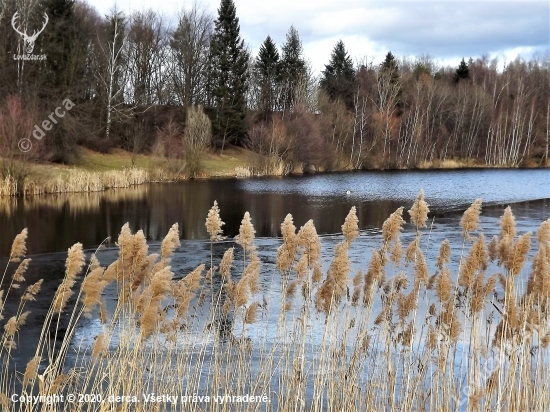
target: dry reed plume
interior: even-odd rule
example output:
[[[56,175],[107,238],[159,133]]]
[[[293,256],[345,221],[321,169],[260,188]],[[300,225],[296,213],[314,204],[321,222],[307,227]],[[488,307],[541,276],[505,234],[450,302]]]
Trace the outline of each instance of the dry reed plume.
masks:
[[[408,212],[411,217],[411,222],[417,226],[417,228],[421,228],[426,227],[426,222],[428,218],[429,208],[424,198],[424,193],[422,189],[421,189],[416,200],[411,208]]]
[[[219,213],[219,208],[216,200],[214,204],[208,213],[206,220],[206,225],[207,231],[210,236],[210,240],[213,242],[220,241],[224,238],[221,236],[223,232],[222,227],[224,223],[221,219]]]
[[[330,261],[323,253],[324,246],[311,219],[297,231],[291,215],[287,215],[281,225],[282,240],[274,264],[263,262],[254,243],[255,231],[247,211],[235,241],[241,248],[228,247],[220,259],[214,256],[212,244],[223,239],[222,222],[217,201],[208,213],[205,224],[210,238],[210,270],[203,263],[184,275],[173,273],[171,265],[180,242],[178,226],[174,224],[158,247],[159,253],[150,253],[143,231],[132,233],[126,224],[118,235],[118,258],[105,268],[94,253],[79,283],[86,259],[79,243],[69,249],[64,277],[51,303],[35,352],[22,371],[14,370],[12,355],[18,347],[18,336],[34,314],[31,306],[42,284],[42,280],[22,289],[29,260],[25,259],[27,232],[23,231],[14,242],[0,292],[0,321],[4,316],[0,354],[0,404],[3,410],[66,411],[67,404],[16,404],[10,399],[15,387],[17,395],[82,393],[102,396],[103,404],[77,403],[70,405],[74,411],[175,410],[170,403],[145,403],[143,393],[178,395],[177,410],[360,411],[369,410],[432,411],[547,411],[550,407],[550,311],[550,219],[542,223],[535,237],[528,233],[518,236],[512,211],[507,207],[501,220],[500,234],[487,243],[481,231],[481,200],[477,200],[464,212],[459,228],[464,242],[460,256],[455,256],[449,239],[432,246],[420,230],[427,225],[429,209],[422,190],[409,211],[413,230],[404,253],[401,239],[404,207],[398,209],[383,223],[380,247],[363,253],[370,257],[368,264],[350,262],[349,252],[362,247],[356,210],[352,208],[344,221],[340,243],[336,243]],[[97,322],[95,339],[88,339],[78,327],[83,315]],[[255,403],[213,400],[218,394],[258,396]],[[108,400],[112,394],[138,396],[140,403]],[[6,314],[7,295],[16,302]],[[211,397],[193,402],[193,395]],[[233,264],[242,256],[242,266]]]

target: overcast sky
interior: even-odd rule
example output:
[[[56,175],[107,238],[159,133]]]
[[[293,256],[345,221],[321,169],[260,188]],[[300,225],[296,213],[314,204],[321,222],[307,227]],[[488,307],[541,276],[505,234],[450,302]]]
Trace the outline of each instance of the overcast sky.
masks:
[[[501,63],[515,59],[519,54],[528,59],[535,53],[541,54],[548,53],[550,42],[550,2],[522,0],[510,1],[487,0],[483,1],[465,0],[460,1],[450,0],[379,0],[375,1],[361,0],[273,0],[269,1],[247,0],[234,0],[240,22],[242,36],[255,55],[260,45],[269,34],[279,47],[283,44],[289,27],[293,24],[298,31],[303,44],[305,58],[310,61],[317,73],[323,69],[336,42],[341,38],[354,61],[363,57],[378,64],[389,50],[398,57],[430,55],[440,64],[457,65],[462,58],[476,58],[487,52],[491,58],[498,57]],[[143,0],[117,0],[118,7],[126,12],[151,8],[165,15],[167,19],[173,18],[177,10],[194,1],[168,0],[154,2]],[[101,14],[107,14],[114,4],[114,0],[89,0]],[[220,0],[201,0],[202,4],[216,17]]]

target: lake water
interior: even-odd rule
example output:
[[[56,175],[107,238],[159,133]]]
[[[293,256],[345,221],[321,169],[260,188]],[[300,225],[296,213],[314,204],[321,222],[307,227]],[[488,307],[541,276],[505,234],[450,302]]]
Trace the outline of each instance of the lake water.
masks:
[[[366,172],[308,175],[300,177],[190,181],[178,183],[145,185],[129,189],[100,193],[45,196],[26,199],[0,199],[0,258],[8,255],[13,237],[25,227],[29,229],[28,250],[33,259],[26,277],[29,282],[45,277],[43,299],[33,303],[33,315],[28,318],[28,327],[20,334],[22,342],[36,337],[49,302],[62,276],[67,247],[79,241],[90,252],[108,236],[112,240],[98,258],[106,266],[116,258],[117,248],[113,245],[123,224],[129,221],[132,232],[142,228],[150,244],[150,252],[158,251],[159,243],[173,223],[179,223],[182,244],[173,257],[171,266],[176,278],[183,277],[198,265],[209,261],[210,246],[204,224],[207,213],[214,200],[218,201],[228,241],[214,246],[214,259],[218,262],[225,250],[232,245],[231,238],[237,234],[244,213],[249,210],[256,231],[258,251],[262,261],[261,296],[274,303],[267,315],[266,324],[276,325],[279,311],[280,283],[274,282],[276,250],[280,243],[280,225],[287,213],[292,213],[297,228],[312,218],[321,237],[324,274],[328,268],[336,244],[342,240],[341,226],[351,207],[356,206],[361,234],[349,251],[353,274],[357,269],[366,270],[372,251],[381,245],[380,228],[387,217],[401,205],[409,210],[419,190],[423,189],[431,210],[429,226],[422,238],[422,250],[426,251],[430,274],[435,272],[434,264],[441,241],[447,238],[452,242],[451,270],[455,274],[461,252],[462,238],[458,223],[464,210],[477,198],[483,198],[481,229],[488,240],[499,231],[498,221],[506,205],[511,205],[516,219],[518,233],[535,232],[542,221],[550,218],[550,170],[461,170],[463,171]],[[75,340],[90,344],[102,328],[97,320],[85,320],[75,333]],[[20,371],[31,355],[23,347],[14,354],[13,360]],[[405,248],[414,236],[414,228],[407,223],[402,238]],[[268,342],[275,339],[275,329],[265,331]],[[115,296],[107,294],[107,305],[116,305]],[[521,284],[529,272],[527,267],[518,279]],[[374,304],[374,314],[380,310],[380,302]]]
[[[380,228],[384,220],[399,206],[410,207],[419,190],[423,188],[433,216],[442,217],[463,210],[477,198],[482,198],[485,205],[504,206],[509,204],[550,198],[550,170],[463,170],[459,171],[413,171],[338,173],[279,178],[231,179],[144,185],[128,189],[86,194],[47,195],[27,199],[19,198],[0,198],[0,258],[8,255],[13,238],[26,226],[29,232],[28,245],[29,255],[65,251],[76,242],[82,242],[85,248],[93,248],[110,236],[114,242],[122,225],[129,221],[132,231],[143,229],[147,239],[154,242],[162,239],[172,224],[178,222],[182,239],[188,240],[207,239],[204,223],[207,213],[214,201],[218,200],[226,236],[236,236],[244,211],[250,211],[257,236],[271,238],[280,236],[280,225],[287,213],[292,213],[297,228],[312,218],[319,234],[332,234],[341,232],[341,225],[351,206],[356,206],[361,229]],[[539,222],[549,217],[545,203],[536,202],[529,205],[529,214]]]

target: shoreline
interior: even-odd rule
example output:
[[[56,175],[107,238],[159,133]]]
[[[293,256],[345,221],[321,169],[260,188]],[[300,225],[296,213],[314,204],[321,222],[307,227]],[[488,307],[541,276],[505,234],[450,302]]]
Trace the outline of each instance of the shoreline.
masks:
[[[234,147],[226,149],[223,153],[208,153],[203,160],[200,173],[192,178],[181,174],[181,160],[157,158],[149,155],[141,155],[132,159],[132,154],[118,149],[109,154],[102,154],[82,148],[82,159],[74,166],[40,163],[30,163],[24,165],[29,171],[22,181],[13,178],[9,175],[0,181],[0,199],[6,197],[23,197],[67,193],[84,193],[103,192],[112,189],[121,189],[151,183],[171,183],[189,180],[198,180],[267,177],[293,177],[307,175],[368,171],[373,172],[391,172],[412,171],[417,172],[442,170],[492,170],[545,169],[550,168],[550,162],[543,163],[532,160],[521,166],[502,166],[452,159],[423,163],[414,167],[387,167],[373,166],[360,169],[353,169],[346,166],[336,166],[330,170],[311,166],[298,165],[286,173],[276,169],[274,173],[266,173],[258,164],[265,160],[247,149]]]

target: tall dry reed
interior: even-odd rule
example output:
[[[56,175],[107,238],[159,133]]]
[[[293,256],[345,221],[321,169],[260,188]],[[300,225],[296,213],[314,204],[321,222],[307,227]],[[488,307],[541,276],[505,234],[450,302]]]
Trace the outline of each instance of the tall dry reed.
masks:
[[[550,303],[550,220],[543,222],[536,235],[518,234],[511,208],[502,217],[500,234],[488,244],[481,231],[481,201],[476,201],[464,214],[460,224],[463,242],[459,257],[448,240],[433,246],[424,234],[430,209],[421,191],[409,211],[414,231],[405,252],[402,244],[403,208],[399,208],[383,223],[380,247],[370,251],[370,262],[355,272],[348,253],[359,245],[362,236],[354,207],[342,225],[342,240],[336,244],[330,260],[323,256],[323,246],[311,220],[297,230],[290,214],[281,225],[282,242],[273,265],[261,261],[250,214],[245,213],[236,242],[241,248],[228,247],[219,262],[211,249],[209,272],[203,263],[188,273],[173,273],[171,266],[179,245],[179,230],[175,224],[160,245],[158,253],[151,253],[142,231],[133,234],[125,224],[118,238],[119,257],[105,269],[93,254],[81,282],[84,256],[79,243],[69,250],[64,277],[54,297],[33,357],[16,375],[10,356],[17,347],[18,335],[29,318],[28,306],[40,289],[41,281],[27,287],[13,313],[6,314],[2,308],[8,296],[25,283],[26,231],[14,241],[0,296],[0,318],[4,315],[1,353],[0,400],[3,410],[66,411],[69,404],[15,404],[10,399],[15,387],[18,395],[83,393],[101,397],[102,403],[71,403],[71,411],[116,410],[314,411],[417,410],[444,411],[547,411],[550,407]],[[220,207],[215,202],[205,222],[212,244],[223,239]],[[77,329],[84,315],[97,324],[95,339],[89,339]],[[146,402],[143,394],[177,395],[178,404]],[[138,402],[108,399],[109,395],[136,396]],[[255,395],[255,403],[239,402],[232,396]],[[51,341],[51,330],[60,337],[56,343]],[[217,395],[230,396],[223,402],[214,399]]]
[[[37,182],[28,178],[18,185],[16,181],[9,176],[2,180],[0,178],[0,196],[34,195],[60,193],[99,192],[111,188],[125,188],[146,183],[152,181],[148,172],[141,168],[134,167],[121,170],[115,170],[104,172],[91,172],[74,169],[70,169],[66,176],[60,177],[44,183]]]

